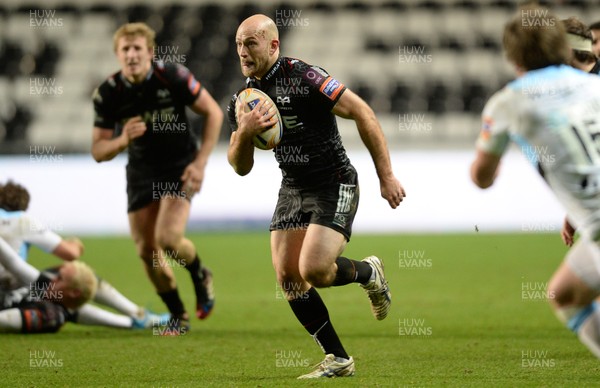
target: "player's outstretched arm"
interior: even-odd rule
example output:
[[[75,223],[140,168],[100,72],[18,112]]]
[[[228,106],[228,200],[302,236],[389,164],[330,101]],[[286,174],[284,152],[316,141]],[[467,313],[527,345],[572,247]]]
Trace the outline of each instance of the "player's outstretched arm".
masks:
[[[199,95],[190,107],[194,112],[204,116],[204,130],[203,128],[200,147],[193,162],[186,167],[181,178],[184,186],[193,193],[197,193],[201,188],[204,177],[204,173],[209,157],[217,143],[221,129],[224,115],[220,107],[206,89],[202,89]]]
[[[34,246],[45,252],[50,253],[59,258],[66,261],[70,261],[77,260],[83,253],[84,248],[83,244],[78,238],[74,237],[64,239],[55,232],[45,226],[43,223],[27,214],[22,216],[21,221],[26,226],[22,237],[24,242],[30,246]]]
[[[16,277],[21,282],[27,284],[34,282],[39,278],[41,272],[23,260],[19,256],[4,239],[0,238],[0,264]]]
[[[477,150],[476,157],[471,166],[470,172],[472,181],[480,188],[484,189],[489,187],[493,184],[497,174],[500,161],[500,156],[482,151],[483,150]]]
[[[393,173],[389,153],[384,135],[380,125],[373,111],[366,102],[348,88],[342,95],[336,104],[333,109],[333,113],[341,117],[349,119],[353,119],[356,123],[361,139],[369,151],[374,163],[380,182],[380,188],[382,197],[386,199],[392,208],[396,208],[402,201],[406,195],[404,189]]]
[[[68,237],[70,238],[61,239],[60,243],[56,247],[52,252],[52,254],[66,261],[73,261],[79,259],[83,253],[84,249],[83,244],[79,238],[75,237]]]
[[[135,117],[131,118],[124,124],[121,134],[113,139],[113,130],[105,128],[94,127],[93,134],[91,152],[94,159],[98,162],[107,161],[111,160],[126,148],[130,142],[144,134],[147,128],[145,123],[139,115]]]
[[[265,129],[273,125],[272,120],[277,112],[276,108],[272,110],[270,104],[265,99],[250,112],[244,113],[242,109],[236,109],[236,114],[238,126],[237,130],[233,132],[230,138],[230,143],[228,151],[228,161],[238,175],[244,176],[250,172],[254,163],[254,147],[252,138]]]

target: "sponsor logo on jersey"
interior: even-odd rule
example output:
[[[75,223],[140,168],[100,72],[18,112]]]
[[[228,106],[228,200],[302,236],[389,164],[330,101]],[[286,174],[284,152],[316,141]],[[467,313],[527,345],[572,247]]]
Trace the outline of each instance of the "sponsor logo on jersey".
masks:
[[[330,76],[329,75],[320,71],[316,71],[316,69],[314,70],[308,70],[304,75],[309,81],[318,86],[321,86],[323,80]]]
[[[327,78],[329,79],[326,79],[322,86],[321,85],[320,91],[332,100],[335,100],[338,95],[343,88],[345,86],[339,82],[335,79],[331,77]]]
[[[281,59],[274,64],[272,69],[269,71],[267,75],[263,77],[265,81],[268,81],[277,71],[281,65]]]
[[[328,77],[330,75],[326,72],[321,68],[317,66],[312,66],[311,69],[313,70],[324,77]]]
[[[282,115],[281,117],[283,122],[286,129],[290,130],[300,126],[304,124],[303,123],[298,121],[298,117],[297,115],[291,116]]]

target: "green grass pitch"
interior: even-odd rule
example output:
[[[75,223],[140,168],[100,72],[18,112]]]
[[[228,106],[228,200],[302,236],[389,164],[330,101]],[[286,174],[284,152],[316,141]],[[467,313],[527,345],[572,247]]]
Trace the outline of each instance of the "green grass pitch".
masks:
[[[277,287],[270,261],[268,233],[223,234],[211,233],[192,235],[204,261],[214,271],[217,300],[213,315],[206,321],[192,320],[192,330],[182,337],[160,337],[150,331],[130,331],[68,324],[57,334],[25,336],[4,334],[1,338],[0,387],[32,386],[281,387],[303,386],[410,387],[445,386],[468,387],[530,387],[600,386],[600,364],[556,318],[542,296],[548,280],[566,252],[557,234],[489,234],[474,233],[466,235],[355,235],[345,252],[345,256],[360,259],[373,253],[385,259],[387,277],[393,293],[393,307],[387,319],[380,322],[372,318],[366,294],[356,285],[321,290],[334,324],[348,352],[356,359],[356,377],[308,382],[294,380],[323,358],[321,351],[296,320]],[[85,238],[85,258],[100,274],[135,302],[159,311],[165,310],[145,276],[130,239],[124,238]],[[193,310],[194,298],[188,275],[183,269],[174,268],[188,310]],[[32,253],[31,262],[39,266],[48,266],[57,262],[37,251]],[[46,360],[46,366],[34,366],[40,358]]]

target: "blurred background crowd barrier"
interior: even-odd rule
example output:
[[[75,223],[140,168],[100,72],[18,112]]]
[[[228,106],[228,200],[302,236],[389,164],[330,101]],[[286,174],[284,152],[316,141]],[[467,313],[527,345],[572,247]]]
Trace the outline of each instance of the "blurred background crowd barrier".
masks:
[[[387,232],[402,231],[484,231],[558,231],[563,213],[525,158],[513,151],[503,165],[503,175],[492,189],[482,194],[469,182],[468,169],[479,128],[480,114],[486,99],[514,76],[501,51],[502,27],[518,8],[515,1],[495,0],[312,1],[300,0],[287,2],[199,1],[134,1],[100,0],[24,2],[19,0],[4,0],[0,6],[0,182],[10,178],[25,184],[33,194],[31,210],[58,232],[89,233],[128,233],[125,203],[124,154],[111,163],[96,165],[89,155],[93,122],[92,90],[120,68],[113,53],[112,34],[123,22],[144,21],[157,31],[155,59],[183,64],[191,70],[225,110],[231,95],[243,85],[235,44],[235,32],[241,20],[260,12],[271,16],[280,29],[282,54],[321,66],[364,98],[374,108],[388,140],[396,173],[407,189],[408,196],[401,208],[393,212],[379,196],[377,177],[352,121],[338,119],[342,136],[361,178],[361,206],[355,223],[357,231]],[[202,194],[193,204],[190,224],[197,229],[239,229],[257,227],[266,230],[276,197],[280,174],[270,152],[258,152],[254,174],[240,179],[227,164],[225,152],[230,132],[225,122],[220,144],[211,160]],[[587,24],[600,20],[600,9],[594,1],[545,2],[560,17],[578,16]],[[193,130],[202,131],[202,119],[191,114]],[[516,195],[514,187],[527,186],[525,194]]]
[[[358,1],[226,2],[187,1],[179,2],[155,1],[143,3],[132,1],[23,2],[7,0],[0,5],[0,152],[30,154],[30,146],[53,146],[57,152],[84,153],[89,151],[93,114],[91,95],[93,89],[119,68],[112,49],[112,35],[118,26],[129,21],[144,21],[157,31],[156,59],[180,63],[190,68],[223,107],[244,82],[239,70],[234,38],[239,21],[254,13],[264,13],[272,17],[280,28],[282,53],[323,67],[370,103],[382,123],[391,146],[438,148],[471,146],[478,130],[478,117],[486,99],[513,76],[501,52],[501,27],[516,10],[516,2],[503,0],[489,1],[450,0]],[[562,17],[577,16],[588,23],[600,20],[600,9],[592,0],[547,3]],[[349,147],[360,141],[353,126],[341,120],[340,127]],[[192,128],[202,131],[202,120],[192,114]],[[221,141],[228,140],[229,130],[224,128]]]

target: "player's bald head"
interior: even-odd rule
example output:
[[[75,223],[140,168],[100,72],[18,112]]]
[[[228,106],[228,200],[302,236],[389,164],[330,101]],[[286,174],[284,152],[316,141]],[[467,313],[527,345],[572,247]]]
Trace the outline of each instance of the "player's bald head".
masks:
[[[237,31],[237,36],[244,35],[248,36],[249,35],[255,36],[267,40],[279,40],[279,36],[277,27],[273,20],[267,16],[262,14],[256,14],[245,19],[240,25]]]
[[[238,55],[240,59],[242,74],[247,77],[255,77],[260,79],[273,65],[277,60],[279,56],[279,39],[277,27],[271,18],[261,14],[256,14],[244,20],[238,28],[236,35],[236,43]]]

